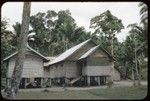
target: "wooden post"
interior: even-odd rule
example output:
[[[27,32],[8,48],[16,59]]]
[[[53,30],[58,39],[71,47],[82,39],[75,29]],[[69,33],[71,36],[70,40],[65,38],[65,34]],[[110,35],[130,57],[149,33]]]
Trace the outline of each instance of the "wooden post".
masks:
[[[41,88],[43,88],[43,78],[41,78]]]
[[[85,75],[84,79],[85,83],[85,86],[87,86],[87,79]]]
[[[51,78],[49,78],[49,84],[51,88]]]
[[[43,88],[47,87],[46,86],[46,80],[47,79],[43,78]]]
[[[98,76],[97,81],[98,81],[98,85],[100,85],[100,76]]]
[[[90,85],[90,76],[87,76],[87,81],[89,87]]]
[[[25,88],[26,88],[26,84],[27,78],[25,78],[24,84],[25,82],[24,87]]]
[[[104,84],[106,84],[106,76],[104,76]]]

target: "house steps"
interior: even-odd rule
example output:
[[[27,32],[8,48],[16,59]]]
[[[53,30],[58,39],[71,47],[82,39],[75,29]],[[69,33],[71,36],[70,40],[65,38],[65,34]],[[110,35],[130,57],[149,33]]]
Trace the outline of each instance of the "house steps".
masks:
[[[73,85],[71,84],[73,84],[82,78],[82,76],[80,76],[70,81],[69,84]]]

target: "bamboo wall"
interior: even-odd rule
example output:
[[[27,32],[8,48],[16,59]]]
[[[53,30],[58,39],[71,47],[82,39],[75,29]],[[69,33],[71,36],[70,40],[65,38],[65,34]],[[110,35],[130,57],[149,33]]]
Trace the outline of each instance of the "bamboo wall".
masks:
[[[49,71],[48,69],[47,73],[43,73],[47,75],[44,76],[48,77],[53,78],[60,78],[65,76],[69,78],[72,78],[77,77],[81,74],[77,65],[76,62],[71,61],[67,61],[63,63],[59,63],[55,65],[49,67]]]
[[[85,61],[86,61],[86,66],[83,66],[82,70],[82,74],[84,75],[91,76],[98,76],[109,75],[113,77],[113,80],[120,80],[120,73],[114,68],[110,59],[106,54],[107,53],[105,53],[99,49],[97,50],[88,57],[87,58]]]
[[[82,74],[83,73],[84,75],[91,76],[100,76],[107,75],[111,75],[113,71],[112,72],[112,67],[110,66],[88,66],[84,67]]]
[[[29,52],[28,52],[25,59],[23,69],[22,77],[28,78],[35,77],[43,77],[43,60],[37,56]],[[12,75],[12,73],[14,69],[16,57],[11,57],[13,58],[10,58],[8,65],[8,77],[11,77]]]
[[[114,67],[114,71],[113,80],[118,81],[120,81],[120,74]]]

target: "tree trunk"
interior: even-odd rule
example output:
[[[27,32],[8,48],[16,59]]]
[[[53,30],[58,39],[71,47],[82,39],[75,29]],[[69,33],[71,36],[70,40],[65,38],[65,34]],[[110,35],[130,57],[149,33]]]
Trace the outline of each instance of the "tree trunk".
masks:
[[[114,55],[113,46],[113,37],[111,40],[111,48],[112,48],[111,52],[112,56]]]
[[[112,57],[114,56],[114,52],[113,43],[113,38],[112,36],[111,43],[111,49],[112,47],[111,51]],[[112,63],[113,71],[112,80],[113,82],[114,70],[114,59]]]
[[[127,79],[127,62],[125,62],[125,79]]]
[[[137,60],[136,47],[136,43],[135,36],[134,34],[134,39],[135,43],[134,41],[135,48],[134,52],[135,50],[134,54],[135,52],[135,65],[136,73],[138,80],[138,85],[140,85],[140,83],[139,73],[137,65]]]
[[[132,68],[132,77],[133,85],[134,87],[136,83],[135,82],[134,74],[133,67]]]
[[[138,61],[139,72],[138,79],[138,85],[141,85],[141,68],[140,61]]]
[[[11,84],[10,87],[8,87],[6,88],[4,93],[7,98],[9,99],[13,99],[15,98],[18,91],[20,82],[22,77],[21,77],[23,69],[24,60],[25,58],[25,54],[27,43],[27,36],[29,32],[29,27],[30,13],[30,9],[31,3],[29,2],[25,2],[23,8],[22,24],[21,27],[21,33],[19,37],[19,42],[17,43],[18,53],[16,59],[15,65],[12,76],[11,81],[10,80]]]

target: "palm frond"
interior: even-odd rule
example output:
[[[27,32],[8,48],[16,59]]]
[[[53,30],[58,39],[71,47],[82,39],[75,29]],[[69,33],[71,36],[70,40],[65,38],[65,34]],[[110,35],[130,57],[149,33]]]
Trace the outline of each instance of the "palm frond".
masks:
[[[132,23],[134,24],[129,24],[127,27],[127,28],[137,26],[139,24],[135,23]]]
[[[147,6],[145,4],[140,10],[140,15],[141,15],[147,12],[148,10]]]

